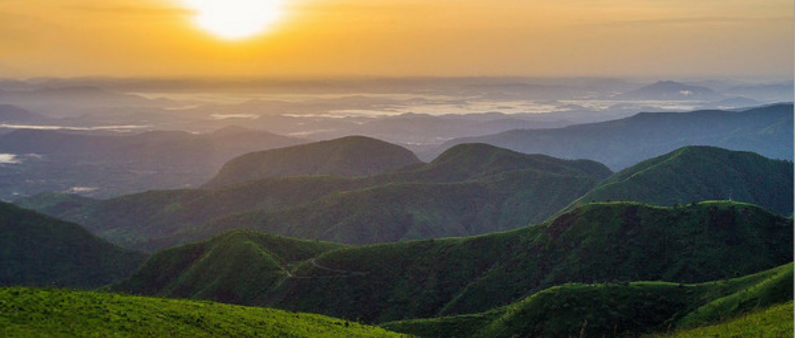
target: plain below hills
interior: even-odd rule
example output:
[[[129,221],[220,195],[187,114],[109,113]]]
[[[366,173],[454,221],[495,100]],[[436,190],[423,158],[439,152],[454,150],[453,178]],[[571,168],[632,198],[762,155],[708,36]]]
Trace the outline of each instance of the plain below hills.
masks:
[[[90,201],[55,195],[44,195],[19,201],[25,207],[50,212],[55,216],[78,222],[115,243],[146,250],[155,250],[190,240],[204,239],[230,229],[247,228],[312,239],[332,240],[355,244],[374,243],[433,237],[464,236],[515,228],[543,221],[588,191],[612,173],[604,165],[591,161],[561,160],[542,155],[527,155],[486,145],[473,144],[454,147],[429,164],[418,163],[402,170],[368,177],[353,178],[326,176],[275,177],[212,189],[154,191],[102,201]],[[372,142],[363,137],[349,140]],[[323,162],[323,156],[315,161]]]
[[[275,237],[254,232],[231,232],[203,242],[175,247],[157,253],[130,278],[112,287],[115,291],[149,295],[223,301],[317,313],[343,318],[379,322],[477,313],[508,305],[545,289],[571,282],[590,283],[637,281],[664,281],[676,283],[697,283],[747,275],[792,262],[792,221],[755,206],[733,202],[703,202],[681,207],[657,207],[634,203],[598,203],[580,207],[547,222],[511,231],[473,237],[417,241],[361,246],[334,246],[327,243]],[[292,256],[276,249],[275,242],[282,248],[314,248]],[[229,258],[255,269],[228,268]]]
[[[78,288],[94,288],[120,280],[131,274],[146,258],[145,254],[120,248],[93,235],[79,225],[59,220],[5,203],[0,203],[0,286],[18,285],[35,286],[52,286]]]
[[[4,166],[0,172],[0,199],[7,200],[44,192],[57,192],[74,191],[90,197],[106,198],[154,189],[175,188],[201,185],[209,179],[230,159],[249,152],[295,145],[307,141],[261,131],[229,127],[211,133],[197,134],[179,131],[151,131],[138,134],[103,133],[84,131],[34,130],[22,129],[0,135],[0,153],[17,155],[18,163]]]
[[[658,156],[687,145],[705,145],[743,151],[752,151],[768,158],[793,160],[793,104],[778,104],[741,111],[704,110],[685,113],[641,113],[627,118],[606,122],[578,125],[554,129],[515,130],[481,137],[462,138],[449,141],[436,150],[419,154],[422,159],[432,157],[457,144],[468,143],[485,143],[525,153],[535,153],[570,159],[589,159],[601,162],[614,170],[624,169],[643,160]]]

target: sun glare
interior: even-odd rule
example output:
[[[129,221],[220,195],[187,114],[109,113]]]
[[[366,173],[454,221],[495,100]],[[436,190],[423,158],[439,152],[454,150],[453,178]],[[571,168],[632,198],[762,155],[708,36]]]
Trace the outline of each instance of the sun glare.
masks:
[[[183,0],[189,7],[196,11],[195,22],[199,27],[215,35],[225,39],[240,39],[263,33],[270,29],[282,15],[282,0]]]

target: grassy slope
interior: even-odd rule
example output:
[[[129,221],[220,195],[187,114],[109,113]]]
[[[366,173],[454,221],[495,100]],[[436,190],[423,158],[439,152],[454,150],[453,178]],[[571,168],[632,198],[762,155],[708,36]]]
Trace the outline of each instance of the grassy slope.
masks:
[[[5,203],[0,203],[0,286],[15,285],[40,286],[61,286],[83,288],[93,288],[116,281],[126,277],[133,272],[146,257],[144,254],[120,248],[93,235],[78,225],[56,219]]]
[[[295,313],[263,308],[253,308],[215,303],[151,298],[104,293],[22,288],[2,288],[0,292],[0,337],[161,337],[170,336],[193,337],[403,337],[407,335],[388,332],[382,329],[313,314]]]
[[[275,284],[262,298],[245,299],[242,304],[271,306],[372,322],[379,322],[481,312],[509,304],[541,290],[569,282],[589,282],[652,280],[676,282],[701,282],[748,274],[790,262],[792,258],[792,222],[755,206],[728,202],[713,202],[678,208],[655,207],[633,203],[604,203],[585,206],[542,224],[508,232],[469,237],[338,248],[296,264],[291,274],[280,282],[262,281],[260,290]],[[122,285],[135,285],[125,291],[203,299],[223,299],[223,294],[209,294],[159,286],[152,270],[145,267]],[[159,271],[180,271],[181,268],[164,265]]]
[[[792,263],[756,274],[735,279],[697,284],[678,284],[658,282],[638,282],[588,285],[582,284],[568,284],[547,289],[508,306],[478,314],[387,323],[382,326],[393,331],[409,333],[426,338],[439,337],[586,337],[632,337],[645,333],[655,332],[715,322],[718,318],[702,317],[697,320],[688,319],[692,313],[702,311],[703,306],[727,298],[742,296],[748,305],[743,309],[730,314],[735,316],[792,300]]]
[[[720,323],[708,326],[691,329],[669,334],[662,334],[650,335],[646,338],[692,338],[717,337],[793,337],[793,302],[791,301],[786,303],[769,307],[765,309],[760,309],[744,315],[729,319]]]
[[[452,149],[434,162],[395,173],[357,179],[322,176],[272,178],[217,189],[157,191],[125,196],[80,207],[59,206],[57,196],[35,200],[25,201],[51,211],[57,211],[56,216],[79,221],[92,231],[123,245],[152,250],[168,247],[188,239],[203,239],[227,229],[246,227],[295,236],[340,240],[352,243],[379,242],[433,236],[460,236],[517,227],[544,220],[590,189],[612,173],[606,167],[593,161],[566,161],[539,155],[527,155],[483,145],[462,145]],[[381,225],[377,238],[363,238],[355,234],[371,224]],[[233,215],[230,219],[215,222],[197,236],[192,231],[201,224]],[[460,214],[459,204],[469,206],[465,214]],[[347,219],[339,216],[343,213],[354,215]],[[410,208],[403,207],[412,201],[414,206]],[[297,228],[285,230],[287,224]]]
[[[243,230],[236,230],[203,242],[189,244],[165,250],[151,257],[135,275],[136,277],[123,282],[113,287],[114,290],[132,293],[188,298],[209,299],[231,303],[249,303],[262,300],[268,290],[275,287],[289,276],[288,271],[292,268],[292,264],[314,257],[326,251],[342,247],[340,244],[300,240]]]
[[[793,167],[792,162],[768,159],[754,153],[733,151],[710,147],[685,147],[659,157],[647,160],[617,173],[577,200],[572,205],[580,205],[594,201],[627,200],[662,205],[684,204],[704,200],[728,199],[760,205],[774,212],[784,215],[791,215],[793,203]]]

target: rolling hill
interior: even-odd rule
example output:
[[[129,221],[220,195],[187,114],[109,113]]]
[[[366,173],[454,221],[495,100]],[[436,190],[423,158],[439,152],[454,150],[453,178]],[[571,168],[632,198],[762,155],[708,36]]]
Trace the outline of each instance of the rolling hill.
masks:
[[[636,282],[597,284],[567,284],[546,289],[507,306],[476,314],[385,323],[382,327],[395,331],[416,335],[425,338],[462,337],[494,337],[635,337],[644,334],[682,329],[714,323],[723,318],[736,317],[781,304],[789,302],[791,313],[792,290],[792,263],[746,277],[696,284],[682,284],[659,282]],[[712,311],[714,318],[703,318],[695,322],[688,319],[705,308],[724,299],[742,297],[744,306],[722,312]]]
[[[362,178],[349,178],[325,176],[270,178],[214,189],[154,191],[102,201],[82,203],[62,203],[70,198],[46,195],[20,200],[18,204],[49,212],[54,216],[80,222],[96,233],[118,244],[145,250],[155,250],[192,240],[200,240],[234,228],[247,228],[312,239],[333,240],[359,244],[433,237],[463,236],[514,228],[544,220],[572,202],[612,173],[607,168],[597,162],[561,160],[541,155],[526,155],[486,145],[461,145],[453,148],[429,164],[417,164],[402,171]]]
[[[239,288],[259,290],[262,296],[243,300],[243,305],[259,305],[375,322],[476,313],[507,305],[547,288],[571,282],[586,283],[641,280],[694,283],[746,275],[792,262],[792,221],[770,213],[756,206],[730,202],[707,202],[685,207],[656,207],[634,203],[600,203],[583,206],[547,222],[507,232],[471,237],[430,240],[338,248],[299,262],[293,262],[289,271],[258,279],[253,285],[234,281],[239,274],[223,275],[224,265],[203,266],[202,262],[222,262],[226,250],[210,250],[197,262],[194,246],[187,245],[165,250],[154,255],[135,275],[111,288],[117,291],[163,296],[213,300],[222,300]],[[179,281],[202,271],[214,271],[212,279],[185,288]],[[217,247],[226,243],[222,234],[201,245]],[[160,271],[174,271],[176,275],[163,282]],[[222,286],[208,281],[230,279]]]
[[[641,161],[670,152],[686,145],[705,145],[743,151],[752,151],[769,158],[793,160],[793,104],[778,104],[738,112],[711,110],[682,113],[641,113],[628,118],[598,123],[578,125],[555,129],[517,130],[486,136],[451,140],[436,150],[420,154],[423,159],[433,157],[456,144],[469,143],[485,143],[524,153],[534,153],[569,159],[591,159],[605,164],[613,170],[624,169]]]
[[[375,139],[358,136],[353,136],[332,140],[246,154],[227,162],[216,176],[204,186],[208,188],[217,187],[272,177],[326,175],[346,177],[368,176],[396,170],[421,163],[413,153],[405,148]]]
[[[146,255],[120,248],[96,237],[78,225],[59,220],[5,203],[0,203],[0,261],[0,286],[18,285],[33,286],[53,286],[79,288],[93,288],[119,280],[128,276],[144,261]]]
[[[667,154],[645,161],[616,173],[572,204],[579,205],[595,201],[636,201],[660,205],[684,204],[696,201],[728,199],[755,204],[782,215],[791,215],[793,211],[793,162],[768,159],[753,153],[732,151],[713,147],[691,146],[681,148]]]
[[[304,338],[327,337],[406,337],[406,335],[389,332],[384,329],[312,314],[290,312],[264,308],[255,308],[204,302],[151,298],[96,292],[22,288],[0,288],[0,335],[7,337],[83,337],[87,336],[106,337],[163,337],[168,336],[191,337],[289,337]]]

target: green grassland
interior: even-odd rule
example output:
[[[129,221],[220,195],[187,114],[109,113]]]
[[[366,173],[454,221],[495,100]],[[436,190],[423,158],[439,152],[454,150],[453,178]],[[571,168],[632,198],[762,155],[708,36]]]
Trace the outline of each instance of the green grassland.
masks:
[[[14,288],[0,288],[0,336],[7,337],[296,337],[408,337],[404,334],[392,333],[380,328],[312,314],[296,313],[264,308],[256,308],[205,302],[152,298],[93,292],[12,287]]]
[[[490,337],[634,337],[645,333],[658,332],[704,325],[728,318],[742,315],[789,301],[791,314],[793,271],[792,263],[756,274],[734,279],[697,284],[682,284],[659,282],[639,282],[596,284],[567,284],[546,289],[513,304],[478,314],[428,319],[402,321],[383,324],[389,330],[413,334],[424,338],[441,337],[481,338]],[[735,298],[742,299],[740,307],[715,306]]]

